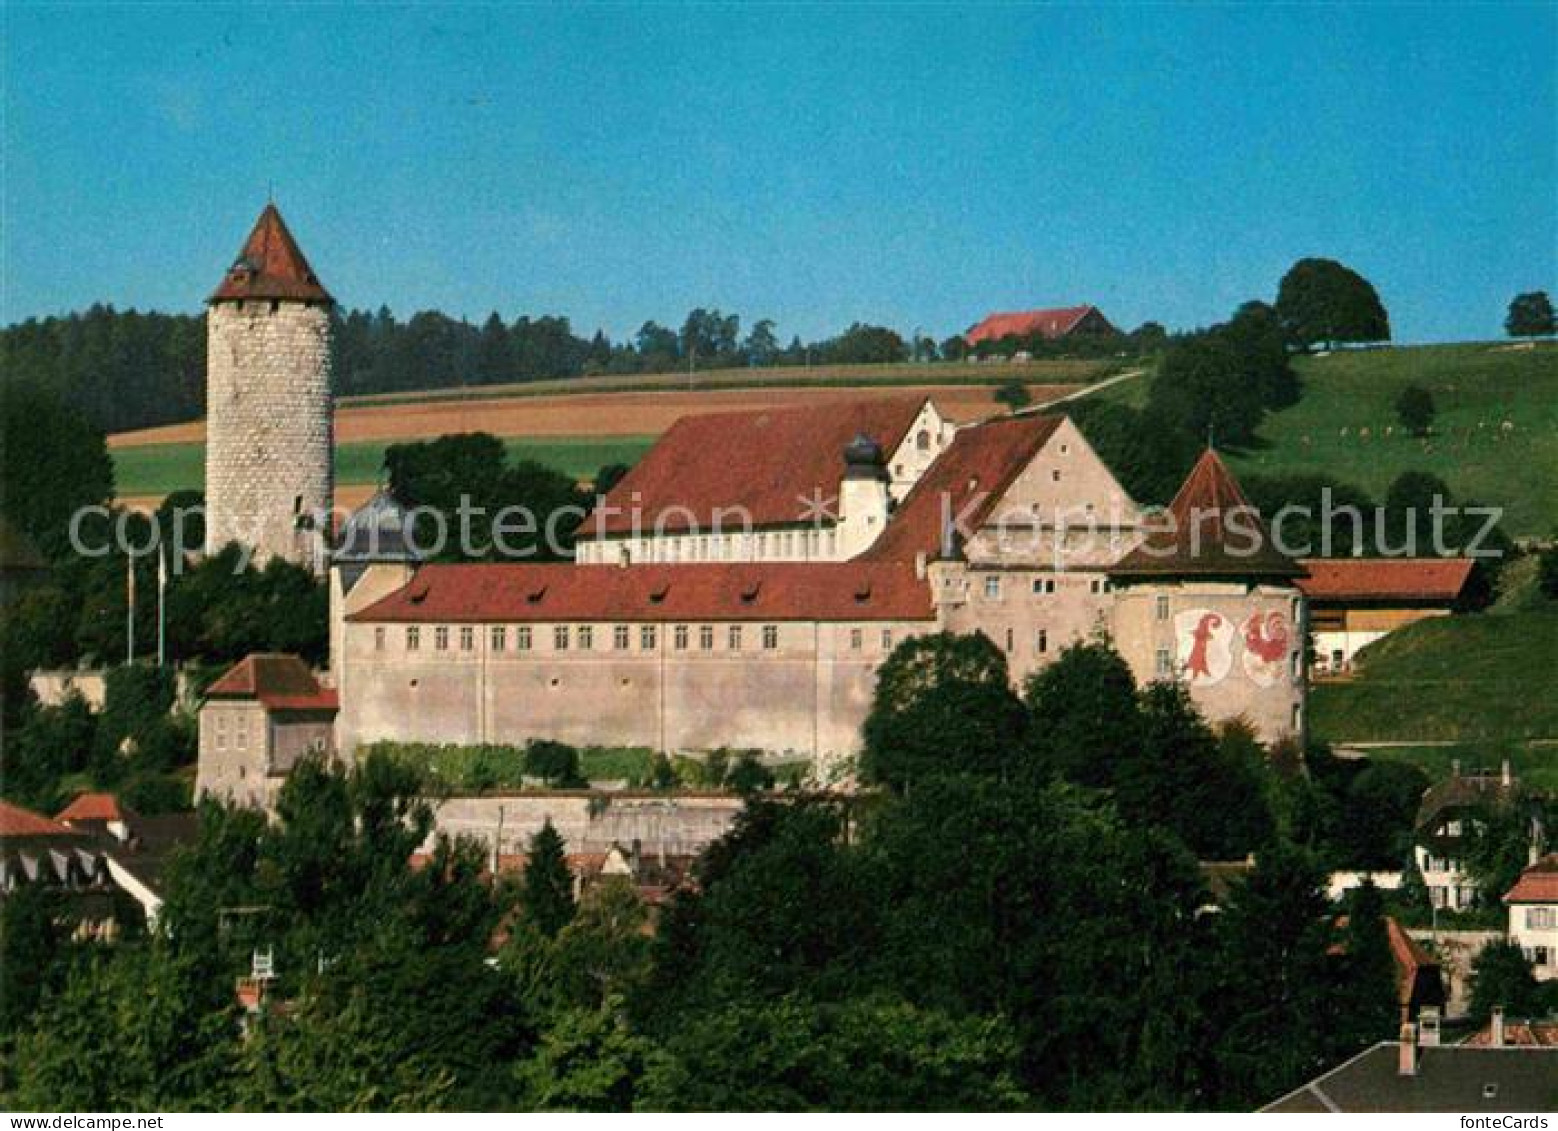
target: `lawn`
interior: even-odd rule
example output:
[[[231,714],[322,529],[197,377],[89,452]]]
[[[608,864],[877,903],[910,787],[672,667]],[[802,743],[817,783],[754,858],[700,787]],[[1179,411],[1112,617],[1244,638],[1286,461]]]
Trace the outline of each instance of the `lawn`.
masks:
[[[1387,636],[1358,654],[1359,674],[1352,680],[1318,684],[1310,695],[1311,728],[1315,736],[1334,743],[1385,741],[1494,744],[1501,750],[1525,745],[1532,739],[1558,739],[1558,611],[1548,610],[1457,616],[1422,621]],[[1557,744],[1531,753],[1532,760],[1558,766]],[[1435,753],[1434,758],[1445,761],[1458,755]]]
[[[204,475],[204,444],[161,444],[115,448],[111,452],[115,467],[116,493],[123,497],[163,495],[182,489],[201,489]],[[634,464],[655,440],[652,436],[621,437],[549,437],[542,439],[510,438],[505,443],[511,460],[532,459],[580,480],[591,478],[602,466],[612,463]],[[378,479],[386,446],[395,441],[371,441],[338,445],[335,455],[336,482],[343,485],[373,483]]]
[[[1324,471],[1382,498],[1391,481],[1405,470],[1424,470],[1444,478],[1457,498],[1503,506],[1505,529],[1515,536],[1551,537],[1558,528],[1558,344],[1475,343],[1349,351],[1295,360],[1305,388],[1299,404],[1269,417],[1259,432],[1265,447],[1232,457],[1235,472]],[[1414,382],[1430,390],[1438,411],[1431,436],[1424,441],[1403,434],[1392,405],[1401,389]]]

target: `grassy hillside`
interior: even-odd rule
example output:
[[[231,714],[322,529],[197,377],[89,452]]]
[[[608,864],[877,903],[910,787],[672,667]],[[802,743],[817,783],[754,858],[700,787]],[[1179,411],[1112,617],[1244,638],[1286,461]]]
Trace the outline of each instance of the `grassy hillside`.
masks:
[[[204,444],[158,444],[112,449],[118,495],[125,497],[163,495],[181,489],[201,489],[204,480]],[[653,442],[653,437],[550,437],[542,439],[511,439],[504,441],[511,459],[533,459],[577,479],[588,479],[607,463],[635,463]],[[388,442],[361,442],[338,445],[335,455],[335,472],[338,485],[376,483]]]
[[[1318,685],[1311,695],[1311,727],[1316,736],[1332,742],[1417,741],[1517,745],[1536,739],[1558,739],[1558,609],[1550,605],[1539,611],[1446,617],[1423,621],[1394,633],[1362,651],[1358,658],[1359,674],[1352,680]],[[1558,747],[1552,747],[1547,759],[1558,764]]]
[[[1424,470],[1443,477],[1458,497],[1505,507],[1505,528],[1514,535],[1549,537],[1558,529],[1558,344],[1550,343],[1531,348],[1511,343],[1477,343],[1344,352],[1296,360],[1305,387],[1300,403],[1269,418],[1260,430],[1267,447],[1233,458],[1237,472],[1324,471],[1362,487],[1379,499],[1395,476],[1406,470]],[[1432,437],[1418,441],[1402,433],[1393,405],[1401,389],[1414,382],[1431,390],[1438,412]]]

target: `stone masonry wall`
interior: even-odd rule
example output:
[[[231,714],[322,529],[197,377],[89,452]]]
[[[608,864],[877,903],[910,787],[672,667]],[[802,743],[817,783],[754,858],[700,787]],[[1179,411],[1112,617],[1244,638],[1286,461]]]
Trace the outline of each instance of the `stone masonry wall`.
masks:
[[[213,304],[208,311],[207,443],[206,462],[207,550],[212,553],[231,540],[254,548],[256,565],[277,556],[319,569],[319,538],[310,530],[297,528],[297,516],[329,512],[333,496],[331,372],[331,334],[328,308],[319,305],[254,300]]]

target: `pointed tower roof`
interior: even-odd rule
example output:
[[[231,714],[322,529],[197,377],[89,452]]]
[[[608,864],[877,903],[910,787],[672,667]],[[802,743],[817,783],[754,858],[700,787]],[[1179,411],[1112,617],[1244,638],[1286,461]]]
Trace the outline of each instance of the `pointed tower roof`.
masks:
[[[220,285],[207,300],[212,303],[248,299],[275,299],[332,303],[333,299],[320,283],[274,204],[268,202]]]
[[[1302,565],[1278,551],[1265,524],[1217,453],[1209,447],[1197,462],[1164,514],[1150,521],[1150,534],[1109,571],[1114,575],[1150,577],[1181,576],[1204,577],[1294,578],[1305,575]]]

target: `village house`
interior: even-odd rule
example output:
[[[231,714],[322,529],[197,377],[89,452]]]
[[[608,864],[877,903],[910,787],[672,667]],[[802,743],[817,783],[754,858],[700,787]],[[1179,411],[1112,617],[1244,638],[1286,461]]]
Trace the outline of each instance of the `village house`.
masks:
[[[1425,791],[1416,820],[1414,859],[1433,907],[1455,911],[1473,907],[1477,897],[1476,884],[1466,871],[1465,856],[1471,835],[1487,822],[1492,810],[1517,805],[1525,813],[1530,798],[1506,760],[1498,772],[1479,771],[1463,774],[1458,760],[1453,765],[1451,775]],[[1540,835],[1539,826],[1532,835]]]
[[[1523,871],[1517,882],[1503,898],[1508,910],[1508,934],[1510,941],[1518,945],[1531,963],[1536,979],[1545,981],[1558,979],[1558,853],[1550,853],[1537,859]]]
[[[269,808],[292,766],[306,754],[334,752],[334,723],[338,705],[336,689],[323,688],[307,665],[294,655],[253,654],[237,664],[209,687],[199,718],[197,796],[210,794],[242,804]]]

